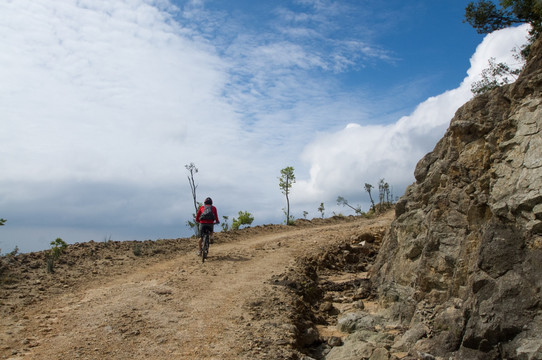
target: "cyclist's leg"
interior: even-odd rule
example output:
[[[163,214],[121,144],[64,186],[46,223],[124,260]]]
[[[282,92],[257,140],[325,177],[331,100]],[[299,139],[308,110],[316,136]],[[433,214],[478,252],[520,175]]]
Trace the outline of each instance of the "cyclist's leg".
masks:
[[[210,224],[209,227],[209,243],[212,244],[213,244],[214,225],[215,224]]]
[[[200,236],[198,242],[199,253],[197,254],[201,254],[202,248],[203,239],[204,233],[203,234],[204,229],[204,225],[200,223],[199,226],[199,232]]]

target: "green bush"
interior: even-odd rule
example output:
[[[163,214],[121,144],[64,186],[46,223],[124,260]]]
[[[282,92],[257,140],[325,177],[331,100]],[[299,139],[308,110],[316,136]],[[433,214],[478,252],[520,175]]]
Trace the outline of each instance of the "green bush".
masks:
[[[55,239],[57,240],[51,241],[50,246],[51,244],[51,249],[49,254],[47,258],[47,272],[52,273],[54,272],[54,264],[55,262],[65,250],[67,247],[67,243],[60,238]]]
[[[133,247],[133,254],[136,256],[141,256],[142,254],[142,245],[139,243],[135,243]]]
[[[248,211],[242,212],[244,211],[239,211],[238,215],[238,219],[234,218],[233,217],[232,228],[233,230],[237,230],[239,229],[241,225],[251,225],[254,219],[254,217]]]

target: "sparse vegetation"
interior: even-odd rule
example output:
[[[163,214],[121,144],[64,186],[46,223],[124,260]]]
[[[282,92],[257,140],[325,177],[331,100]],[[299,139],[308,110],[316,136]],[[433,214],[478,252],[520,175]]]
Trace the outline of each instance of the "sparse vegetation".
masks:
[[[14,246],[16,247],[7,255],[14,257],[12,256],[16,256],[19,252],[19,250],[18,246]]]
[[[317,210],[321,213],[321,218],[324,218],[325,213],[325,209],[324,204],[322,201],[321,203]]]
[[[243,225],[251,225],[254,219],[254,217],[247,211],[239,211],[238,216],[238,218],[233,218],[232,224],[232,228],[233,230],[237,230]]]
[[[531,24],[530,37],[527,44],[519,51],[516,58],[521,65],[519,68],[514,68],[504,62],[496,63],[494,58],[489,59],[489,67],[483,70],[481,75],[482,79],[471,84],[471,90],[473,94],[478,95],[515,81],[520,73],[529,54],[532,43],[538,38],[542,30],[542,1],[538,0],[499,0],[500,8],[491,0],[479,0],[476,2],[470,2],[465,9],[465,17],[464,21],[470,24],[479,34],[485,34],[517,24],[526,23]]]
[[[189,171],[187,176],[191,189],[191,193],[193,200],[195,212],[194,212],[192,221],[188,220],[187,224],[195,233],[195,237],[199,236],[199,228],[196,224],[195,219],[198,209],[201,204],[197,202],[197,196],[196,194],[197,186],[195,183],[194,175],[198,172],[198,168],[192,162],[184,167]]]
[[[485,93],[491,90],[515,81],[522,70],[521,68],[513,69],[508,65],[504,63],[497,63],[495,58],[488,59],[489,67],[483,70],[481,75],[482,79],[471,84],[471,90],[473,94],[477,95]]]
[[[0,226],[6,225],[5,224],[5,222],[8,221],[2,218],[0,218]]]
[[[371,184],[367,183],[365,183],[364,188],[367,192],[369,196],[371,204],[371,208],[374,212],[375,208],[375,204],[374,201],[372,197],[371,191],[373,187]]]
[[[384,179],[380,179],[378,186],[379,191],[378,196],[379,194],[378,201],[379,199],[378,206],[374,202],[371,191],[374,187],[372,185],[366,182],[364,188],[367,192],[370,198],[371,206],[370,212],[375,213],[384,211],[388,209],[392,206],[393,202],[393,196],[390,185]]]
[[[222,220],[221,225],[222,231],[227,231],[229,230],[229,226],[228,222],[229,216],[222,216],[223,218],[223,222]]]
[[[285,211],[286,219],[286,225],[293,225],[293,217],[290,216],[290,209],[289,196],[290,190],[292,186],[296,181],[293,167],[289,166],[281,170],[281,175],[279,178],[279,186],[282,192],[286,196],[287,206]]]
[[[135,243],[133,247],[133,254],[138,257],[142,255],[142,244],[138,243]]]
[[[185,166],[189,173],[187,176],[190,186],[194,204],[195,212],[197,212],[198,208],[196,198],[196,190],[198,185],[195,184],[194,176],[197,172],[198,174],[198,169],[193,162]]]
[[[53,273],[54,271],[54,265],[55,263],[63,252],[64,252],[67,247],[67,243],[60,238],[55,239],[57,240],[51,241],[50,246],[51,244],[51,249],[48,256],[47,257],[47,272],[49,273]]]
[[[392,203],[392,197],[389,184],[383,179],[380,179],[379,184],[379,210],[382,211],[390,207]]]
[[[356,214],[361,215],[362,213],[361,206],[359,205],[356,207],[351,206],[345,198],[341,196],[338,196],[337,201],[337,203],[338,205],[347,206],[354,210]]]
[[[295,225],[295,217],[292,215],[288,215],[286,209],[284,208],[282,208],[283,213],[288,220],[284,223],[287,225]]]

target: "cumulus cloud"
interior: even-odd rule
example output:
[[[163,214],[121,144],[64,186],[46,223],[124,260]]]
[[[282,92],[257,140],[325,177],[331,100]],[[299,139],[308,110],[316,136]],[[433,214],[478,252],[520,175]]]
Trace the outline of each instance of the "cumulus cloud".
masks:
[[[519,48],[526,42],[527,26],[505,29],[486,36],[470,60],[471,64],[466,77],[459,87],[428,99],[416,107],[412,114],[386,125],[365,125],[361,123],[352,123],[337,132],[323,132],[304,148],[301,157],[310,167],[310,177],[297,183],[292,197],[298,201],[314,207],[323,200],[334,204],[337,196],[345,196],[352,203],[363,203],[363,208],[368,210],[369,200],[368,195],[364,193],[364,183],[370,183],[377,189],[379,180],[384,178],[394,189],[394,195],[401,196],[406,187],[414,181],[413,173],[416,163],[427,153],[432,150],[447,128],[456,110],[473,96],[470,89],[472,83],[478,80],[483,69],[488,66],[488,59],[495,57],[497,62],[519,65],[512,52],[513,47]],[[334,206],[337,212],[342,210]]]
[[[0,249],[19,245],[20,250],[48,246],[41,238],[53,238],[69,232],[68,242],[89,240],[89,232],[95,240],[108,233],[120,239],[132,236],[172,237],[187,233],[185,223],[193,210],[186,180],[185,164],[194,162],[200,169],[197,179],[200,196],[212,195],[223,204],[221,215],[231,215],[240,210],[250,210],[261,219],[281,208],[275,201],[281,194],[266,195],[276,182],[279,170],[294,159],[309,135],[301,130],[304,122],[292,122],[292,116],[275,104],[291,94],[314,95],[316,91],[298,86],[295,71],[317,65],[307,51],[289,42],[269,41],[250,48],[251,41],[232,42],[228,52],[220,52],[218,46],[206,39],[207,33],[198,28],[201,18],[220,20],[202,9],[202,4],[194,2],[182,9],[173,8],[168,2],[134,1],[76,1],[54,2],[37,0],[30,2],[4,2],[0,4],[0,34],[3,50],[0,60],[0,107],[2,111],[0,139],[0,209],[10,225],[3,228]],[[292,55],[286,60],[278,56],[279,52]],[[36,227],[42,231],[40,239],[35,239]],[[294,68],[294,73],[280,69]]]
[[[33,1],[1,3],[0,10],[3,54],[0,58],[0,106],[3,110],[0,154],[2,173],[0,177],[0,204],[10,223],[3,235],[18,237],[13,232],[46,222],[50,227],[82,227],[98,223],[107,228],[107,218],[116,219],[117,225],[153,223],[168,224],[173,216],[171,211],[179,202],[179,182],[184,180],[184,164],[212,156],[219,168],[229,157],[201,144],[205,140],[218,146],[233,143],[232,150],[243,147],[242,131],[231,107],[221,95],[228,78],[227,65],[205,41],[191,39],[189,29],[172,20],[169,13],[143,1],[115,1],[63,2]],[[166,188],[169,198],[159,191]]]
[[[370,121],[370,99],[364,99],[363,90],[344,91],[333,78],[322,76],[322,72],[333,74],[369,61],[393,61],[390,53],[366,39],[340,38],[331,18],[345,11],[335,2],[300,1],[309,8],[294,14],[278,11],[274,29],[254,33],[221,13],[206,10],[204,1],[191,1],[179,8],[164,0],[77,0],[58,1],[0,2],[0,80],[0,144],[0,216],[9,220],[0,233],[0,246],[5,252],[17,245],[24,251],[46,248],[49,242],[59,236],[68,242],[98,240],[111,236],[115,240],[189,236],[185,223],[194,212],[184,166],[193,161],[200,170],[197,177],[199,199],[212,195],[222,215],[234,216],[240,210],[253,212],[258,223],[280,221],[283,201],[277,178],[282,167],[294,165],[298,179],[294,194],[302,205],[334,200],[337,195],[349,196],[348,187],[355,189],[382,177],[397,187],[408,184],[415,163],[432,146],[458,106],[468,98],[468,87],[456,89],[421,104],[413,114],[389,125],[366,125],[359,118]],[[493,54],[499,42],[483,51]]]

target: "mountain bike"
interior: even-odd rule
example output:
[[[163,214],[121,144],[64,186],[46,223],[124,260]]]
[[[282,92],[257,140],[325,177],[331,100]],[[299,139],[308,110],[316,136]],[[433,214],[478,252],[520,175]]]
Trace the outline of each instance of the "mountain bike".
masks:
[[[203,237],[201,253],[202,259],[202,263],[204,262],[207,257],[209,249],[210,239],[210,232],[208,228],[204,228],[203,231],[202,235]]]

